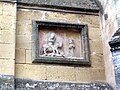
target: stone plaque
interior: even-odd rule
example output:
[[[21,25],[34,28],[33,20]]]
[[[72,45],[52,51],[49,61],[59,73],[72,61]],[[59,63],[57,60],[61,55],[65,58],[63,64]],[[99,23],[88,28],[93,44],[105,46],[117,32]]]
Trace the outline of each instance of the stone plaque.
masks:
[[[90,65],[89,60],[88,36],[87,29],[87,25],[72,24],[68,23],[59,23],[55,22],[37,21],[33,21],[33,36],[32,34],[33,40],[33,49],[32,47],[33,54],[32,52],[33,58],[33,62],[37,62],[52,63],[69,64],[87,65]]]

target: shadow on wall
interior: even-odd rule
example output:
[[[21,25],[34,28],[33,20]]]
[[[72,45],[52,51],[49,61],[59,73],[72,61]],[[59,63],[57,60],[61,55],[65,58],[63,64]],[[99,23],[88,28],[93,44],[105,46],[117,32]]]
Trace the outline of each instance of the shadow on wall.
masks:
[[[104,9],[103,11],[103,6],[102,6],[100,1],[98,0],[94,0],[95,2],[98,6],[101,14],[103,15]]]

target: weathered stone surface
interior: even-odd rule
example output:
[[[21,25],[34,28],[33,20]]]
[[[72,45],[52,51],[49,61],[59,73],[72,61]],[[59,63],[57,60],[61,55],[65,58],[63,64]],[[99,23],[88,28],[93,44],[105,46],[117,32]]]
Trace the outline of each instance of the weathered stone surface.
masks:
[[[0,90],[14,90],[14,77],[12,76],[8,76],[10,75],[14,75],[15,71],[14,72],[15,68],[14,70],[15,64],[15,60],[14,62],[15,58],[15,36],[16,20],[16,4],[11,2],[16,1],[14,0],[0,0],[0,74],[6,74],[4,75],[0,75]]]
[[[92,67],[97,68],[104,68],[104,64],[103,53],[101,53],[91,52],[90,59],[92,64],[91,65]]]
[[[14,75],[14,64],[15,64],[14,60],[6,59],[0,59],[0,74],[10,75]]]
[[[0,90],[14,90],[14,76],[10,75],[0,75]]]
[[[78,15],[76,14],[63,13],[59,12],[46,12],[45,14],[45,18],[48,20],[52,21],[56,21],[69,22],[76,22],[78,19]]]
[[[26,58],[25,59],[26,63],[32,63],[32,50],[26,50]]]
[[[16,54],[15,52],[16,56],[16,63],[25,63],[25,50],[23,49],[16,49]]]
[[[2,15],[2,14],[3,10],[2,12],[3,7],[3,3],[0,2],[0,15]]]
[[[16,0],[1,0],[1,2],[14,2],[14,3],[18,1]]]
[[[93,54],[94,52],[97,53],[103,53],[103,50],[101,49],[102,47],[102,41],[100,40],[89,40],[90,46],[90,50]]]
[[[16,90],[113,90],[112,88],[109,84],[102,82],[88,83],[78,83],[64,82],[54,82],[50,81],[52,82],[48,81],[35,81],[23,79],[16,79],[15,81],[16,85],[16,87],[15,85]]]
[[[32,40],[31,42],[31,36],[29,35],[17,35],[16,38],[17,39],[16,44],[16,48],[19,49],[31,49],[31,44]]]
[[[95,81],[105,80],[105,73],[104,69],[100,69],[88,68],[84,68],[76,67],[75,69],[75,73],[76,81],[88,82]]]
[[[23,3],[32,4],[36,4],[43,7],[57,8],[61,8],[62,10],[62,8],[67,9],[76,9],[74,10],[81,9],[89,9],[98,10],[98,7],[94,1],[95,0],[18,0],[18,3]]]
[[[36,80],[45,80],[46,78],[46,69],[45,65],[42,65],[38,64],[40,65],[32,64],[16,64],[15,69],[15,74],[17,78],[24,78]]]
[[[80,14],[79,16],[78,14],[79,22],[83,24],[87,24],[89,26],[99,28],[100,27],[99,24],[99,16],[95,15],[86,15],[82,14],[84,15]]]
[[[61,81],[65,80],[63,81],[75,81],[75,78],[74,67],[69,67],[65,66],[67,67],[61,66],[47,66],[47,71],[46,72],[47,76],[47,80],[52,80]]]
[[[17,14],[17,19],[16,42],[16,48],[17,50],[21,50],[22,48],[22,51],[17,51],[19,52],[15,54],[19,57],[15,59],[20,61],[16,63],[16,77],[19,78],[25,78],[37,80],[43,80],[48,79],[46,80],[72,81],[84,81],[84,82],[88,81],[101,80],[105,80],[104,66],[103,57],[102,47],[99,46],[103,44],[102,43],[98,41],[101,40],[100,35],[99,21],[99,16],[82,14],[78,14],[58,12],[46,11],[38,10],[24,9],[20,9],[19,7]],[[31,46],[32,40],[31,42],[32,28],[32,20],[41,20],[50,21],[54,20],[54,22],[61,22],[65,21],[71,23],[84,24],[88,24],[89,35],[89,39],[94,40],[95,40],[95,42],[91,42],[91,47],[92,53],[91,51],[92,56],[90,57],[92,63],[91,64],[92,68],[84,68],[78,67],[80,69],[76,69],[78,68],[73,66],[66,66],[62,65],[62,66],[51,64],[50,65],[48,64],[39,63],[35,64],[32,63],[31,52]],[[18,53],[23,53],[21,52],[25,50],[25,57],[23,54],[22,56]],[[26,60],[26,63],[25,64],[21,64],[21,62],[25,62]],[[96,44],[97,42],[98,44],[98,45]],[[69,36],[71,35],[70,33]],[[98,53],[99,51],[99,55]],[[95,75],[94,73],[95,71]],[[42,64],[44,65],[41,65]]]
[[[15,46],[12,44],[0,44],[0,58],[9,58],[14,59],[15,52],[14,51]]]

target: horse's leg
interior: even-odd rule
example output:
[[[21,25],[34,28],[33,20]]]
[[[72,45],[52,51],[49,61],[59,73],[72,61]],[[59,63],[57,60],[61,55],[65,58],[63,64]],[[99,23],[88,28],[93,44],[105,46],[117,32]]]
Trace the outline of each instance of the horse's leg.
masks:
[[[44,48],[43,52],[44,50],[44,55],[47,55],[46,50],[46,48]]]

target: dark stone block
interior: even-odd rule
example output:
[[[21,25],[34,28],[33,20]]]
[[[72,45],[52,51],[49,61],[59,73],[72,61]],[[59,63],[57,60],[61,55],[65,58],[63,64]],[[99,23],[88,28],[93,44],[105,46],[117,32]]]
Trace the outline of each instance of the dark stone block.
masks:
[[[16,0],[0,0],[0,2],[7,2],[14,3],[18,1]]]
[[[113,90],[113,89],[109,84],[101,82],[93,83],[76,83],[62,82],[57,82],[43,81],[37,81],[22,79],[16,79],[15,81],[16,85],[16,87],[15,85],[16,90]]]
[[[14,76],[10,75],[0,75],[0,90],[14,90]]]
[[[111,45],[111,49],[112,51],[116,50],[120,50],[120,27],[112,37],[109,43],[110,47]]]

